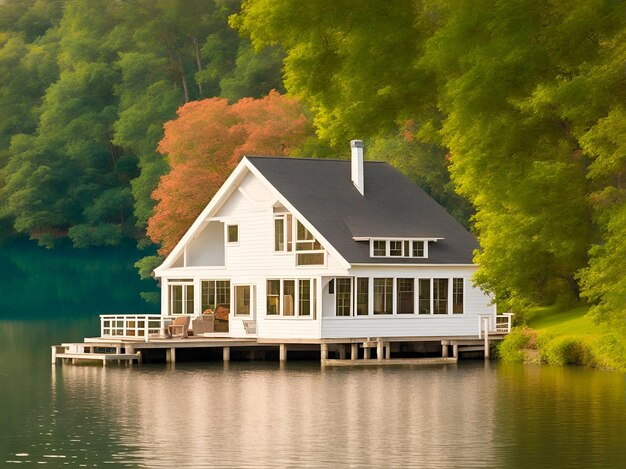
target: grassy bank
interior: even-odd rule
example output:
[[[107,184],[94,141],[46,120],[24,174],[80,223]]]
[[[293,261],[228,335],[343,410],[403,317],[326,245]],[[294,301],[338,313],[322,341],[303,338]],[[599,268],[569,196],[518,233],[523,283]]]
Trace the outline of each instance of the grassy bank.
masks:
[[[587,314],[589,307],[583,306],[566,309],[562,309],[552,306],[537,308],[529,311],[526,316],[526,325],[515,327],[511,333],[498,347],[498,353],[502,360],[512,362],[532,362],[559,365],[579,365],[626,372],[626,340],[611,331],[604,326],[595,324]]]

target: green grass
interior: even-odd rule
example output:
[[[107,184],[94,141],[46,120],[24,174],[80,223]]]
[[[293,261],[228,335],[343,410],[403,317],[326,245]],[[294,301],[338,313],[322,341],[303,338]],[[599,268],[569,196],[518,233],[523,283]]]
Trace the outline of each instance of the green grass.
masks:
[[[516,327],[508,337],[499,345],[498,352],[503,360],[512,362],[533,361],[556,365],[580,365],[626,372],[626,338],[612,332],[607,326],[595,324],[588,315],[589,306],[578,306],[565,309],[554,306],[533,308],[525,313],[526,325],[522,327]]]
[[[608,333],[604,326],[595,324],[587,314],[589,306],[579,306],[571,309],[561,310],[554,306],[536,308],[528,312],[527,317],[528,326],[540,333],[547,333],[555,337],[566,336],[593,338]]]

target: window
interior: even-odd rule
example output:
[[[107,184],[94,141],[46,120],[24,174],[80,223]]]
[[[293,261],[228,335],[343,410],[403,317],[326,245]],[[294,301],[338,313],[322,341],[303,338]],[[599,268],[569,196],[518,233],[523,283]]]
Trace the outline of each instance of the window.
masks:
[[[310,232],[305,228],[303,224],[298,221],[297,224],[296,251],[305,251],[304,253],[300,252],[296,255],[296,266],[317,265],[323,265],[325,262],[325,255],[320,243],[316,240]]]
[[[453,314],[463,314],[464,312],[463,306],[464,284],[464,279],[460,278],[453,278],[453,301],[452,310]]]
[[[299,279],[298,282],[298,312],[299,316],[311,316],[312,305],[311,302],[311,279]]]
[[[414,279],[410,278],[397,278],[397,314],[414,314]]]
[[[425,241],[413,241],[412,244],[412,257],[421,257],[419,258],[425,257],[424,242]]]
[[[282,217],[274,219],[274,226],[275,236],[274,251],[285,251],[285,219]]]
[[[295,280],[283,280],[283,316],[295,316],[295,309],[294,305],[295,301]]]
[[[267,315],[280,315],[280,280],[267,280]]]
[[[430,292],[431,288],[431,280],[427,278],[422,278],[418,280],[419,284],[419,293],[418,310],[419,314],[431,314],[431,296]]]
[[[336,278],[336,316],[351,316],[351,278]]]
[[[238,225],[227,225],[227,242],[230,243],[238,243],[239,240],[238,235]]]
[[[334,279],[331,279],[328,284],[328,293],[330,294],[334,294],[335,292],[335,283]]]
[[[392,314],[393,302],[393,278],[376,278],[373,280],[374,294],[374,314]]]
[[[376,256],[386,256],[386,244],[387,244],[385,240],[373,240],[373,255]]]
[[[448,279],[433,279],[433,300],[434,314],[448,314]]]
[[[292,317],[301,316],[307,318],[314,316],[315,300],[315,284],[313,279],[269,279],[267,282],[267,315],[272,316],[276,316],[281,315],[285,317]]]
[[[402,255],[403,242],[401,241],[395,241],[393,240],[389,242],[390,250],[390,251],[389,255],[393,257],[401,257]]]
[[[193,284],[171,284],[169,288],[170,300],[170,314],[175,315],[194,314],[194,288]]]
[[[356,278],[356,299],[357,303],[356,310],[356,314],[360,316],[363,315],[368,315],[369,311],[369,278]]]
[[[301,222],[297,221],[297,227],[296,250],[299,251],[314,251],[322,249],[320,244],[313,236],[304,226]]]
[[[274,216],[274,252],[287,252],[293,250],[293,245],[292,238],[293,240],[292,227],[292,218],[291,214],[279,214]]]
[[[298,253],[296,256],[296,266],[317,265],[323,265],[325,262],[325,255],[322,251],[321,253]]]
[[[251,285],[238,285],[234,287],[235,311],[235,315],[250,315],[251,309]]]
[[[201,282],[201,306],[203,312],[209,309],[215,312],[219,306],[229,309],[230,307],[230,281],[226,280],[210,280]]]
[[[371,257],[396,257],[419,258],[427,258],[427,241],[422,240],[400,239],[371,239],[370,241]]]

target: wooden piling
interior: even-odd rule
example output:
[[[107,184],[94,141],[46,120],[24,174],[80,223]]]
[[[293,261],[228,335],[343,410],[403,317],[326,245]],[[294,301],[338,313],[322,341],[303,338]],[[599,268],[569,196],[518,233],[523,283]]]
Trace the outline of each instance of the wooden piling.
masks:
[[[282,343],[279,346],[279,361],[282,362],[286,362],[287,360],[287,348],[286,344]]]
[[[351,360],[356,361],[358,357],[358,344],[356,343],[352,343],[351,346]]]
[[[223,347],[223,361],[225,362],[229,362],[230,360],[230,347]]]
[[[320,344],[320,352],[321,362],[324,363],[328,358],[328,344],[324,343]]]

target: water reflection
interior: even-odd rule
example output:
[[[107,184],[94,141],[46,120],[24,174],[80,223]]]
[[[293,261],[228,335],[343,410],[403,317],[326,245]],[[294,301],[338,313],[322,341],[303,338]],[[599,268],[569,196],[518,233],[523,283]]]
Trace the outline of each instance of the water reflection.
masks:
[[[309,465],[335,467],[340,464],[355,466],[408,466],[416,464],[427,467],[492,466],[496,464],[493,448],[495,422],[493,405],[497,375],[493,369],[484,367],[344,370],[319,370],[318,364],[288,365],[281,371],[277,365],[232,363],[227,371],[221,365],[181,366],[168,370],[158,366],[139,369],[86,367],[63,367],[53,384],[56,408],[71,408],[71,402],[82,402],[82,413],[93,416],[92,426],[98,427],[105,422],[112,432],[106,436],[119,444],[118,457],[144,467],[275,466]]]

